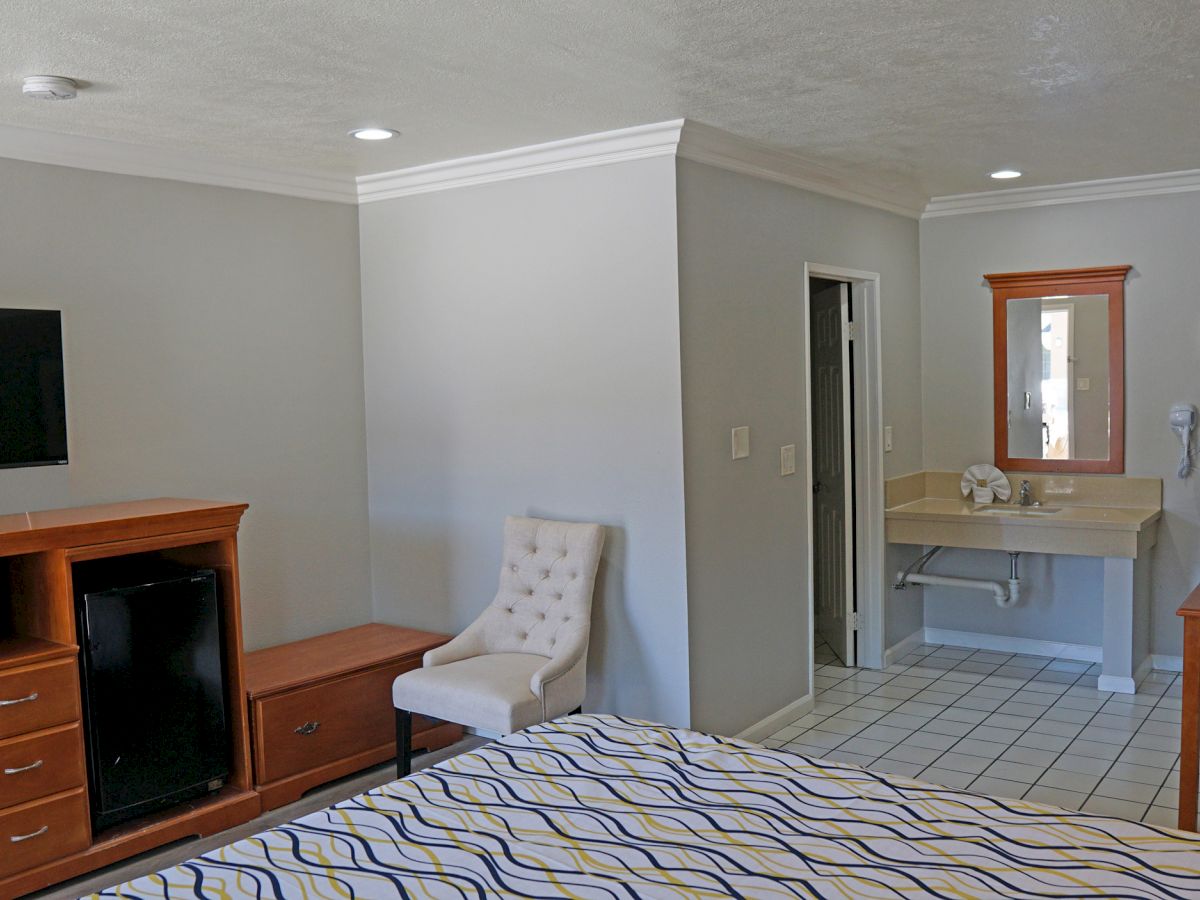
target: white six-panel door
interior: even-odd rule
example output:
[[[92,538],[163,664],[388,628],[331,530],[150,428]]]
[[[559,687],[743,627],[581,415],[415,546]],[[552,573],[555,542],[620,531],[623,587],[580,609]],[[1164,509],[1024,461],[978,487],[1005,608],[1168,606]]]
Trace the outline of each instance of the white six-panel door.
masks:
[[[841,283],[814,290],[810,297],[812,454],[813,476],[813,579],[816,629],[847,667],[855,664],[854,597],[852,438],[851,431],[851,375],[848,285]]]

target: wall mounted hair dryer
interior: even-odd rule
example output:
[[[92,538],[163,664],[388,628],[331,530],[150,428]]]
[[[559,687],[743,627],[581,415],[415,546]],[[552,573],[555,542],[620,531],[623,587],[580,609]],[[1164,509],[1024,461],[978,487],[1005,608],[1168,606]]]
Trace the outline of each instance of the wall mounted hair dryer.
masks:
[[[1191,473],[1193,452],[1191,445],[1192,432],[1196,425],[1197,419],[1197,411],[1195,406],[1188,404],[1176,404],[1170,409],[1169,421],[1171,429],[1179,436],[1182,446],[1182,453],[1177,477],[1186,478]]]

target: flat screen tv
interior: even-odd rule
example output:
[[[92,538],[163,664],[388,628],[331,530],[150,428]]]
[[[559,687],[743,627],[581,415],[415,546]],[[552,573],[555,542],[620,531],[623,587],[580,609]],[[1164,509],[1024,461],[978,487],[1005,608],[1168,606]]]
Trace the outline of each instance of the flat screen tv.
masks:
[[[0,309],[0,468],[66,464],[68,460],[61,312],[53,310]]]

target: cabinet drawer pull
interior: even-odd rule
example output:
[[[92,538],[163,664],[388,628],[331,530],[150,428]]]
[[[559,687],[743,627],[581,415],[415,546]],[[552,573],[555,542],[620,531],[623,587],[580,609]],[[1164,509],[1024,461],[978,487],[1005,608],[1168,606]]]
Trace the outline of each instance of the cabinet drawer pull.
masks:
[[[314,721],[310,721],[294,729],[295,733],[302,735],[310,735],[316,732],[320,726],[320,722]]]
[[[39,694],[36,691],[31,694],[23,698],[7,700],[0,700],[0,707],[12,706],[23,703],[34,701],[38,699]]]
[[[39,829],[31,833],[23,835],[15,835],[10,837],[10,842],[15,843],[22,842],[37,837],[46,833],[49,829],[49,825],[44,825]]]
[[[30,764],[22,767],[6,768],[3,771],[5,776],[20,774],[20,773],[40,768],[43,764],[43,760],[40,759]]]

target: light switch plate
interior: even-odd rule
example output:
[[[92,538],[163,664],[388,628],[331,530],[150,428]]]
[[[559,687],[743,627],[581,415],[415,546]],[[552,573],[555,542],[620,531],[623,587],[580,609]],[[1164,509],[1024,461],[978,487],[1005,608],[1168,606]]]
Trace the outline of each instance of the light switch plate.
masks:
[[[746,458],[750,455],[750,430],[748,426],[740,426],[732,429],[732,459],[735,460]]]
[[[796,471],[795,452],[795,444],[784,445],[780,449],[780,472],[781,476],[785,476],[794,475]]]
[[[1090,391],[1090,377],[1082,377],[1077,379],[1077,390],[1082,391]]]
[[[883,430],[884,452],[891,452],[893,449],[893,435],[892,426],[888,425],[885,425]]]

